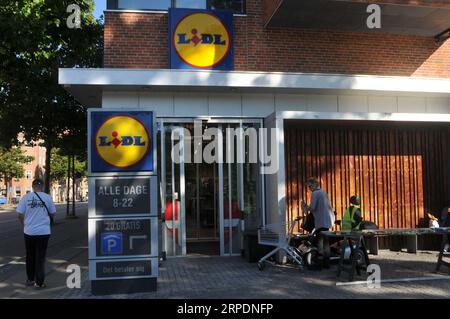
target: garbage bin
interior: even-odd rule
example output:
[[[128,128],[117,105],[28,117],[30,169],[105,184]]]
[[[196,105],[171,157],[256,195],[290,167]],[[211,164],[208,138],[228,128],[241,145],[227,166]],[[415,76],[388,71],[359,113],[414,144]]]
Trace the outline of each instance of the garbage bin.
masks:
[[[275,247],[264,245],[260,245],[258,242],[258,238],[257,231],[248,231],[244,233],[244,252],[243,257],[250,263],[258,262],[261,258],[275,248]]]

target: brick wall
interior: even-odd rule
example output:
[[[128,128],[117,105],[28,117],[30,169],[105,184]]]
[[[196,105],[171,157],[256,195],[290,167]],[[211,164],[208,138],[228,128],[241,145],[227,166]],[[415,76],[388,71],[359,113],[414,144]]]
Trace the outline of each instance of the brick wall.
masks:
[[[155,14],[145,13],[117,13],[105,12],[104,46],[104,63],[105,67],[155,68],[168,68],[168,18],[167,14],[159,13]]]
[[[435,77],[450,77],[450,39],[443,43],[436,43],[432,37],[378,34],[374,33],[358,33],[289,28],[263,28],[265,13],[261,0],[247,0],[247,16],[234,16],[235,70],[325,73],[362,74]],[[168,68],[168,24],[167,13],[127,13],[105,12],[105,52],[104,67],[139,68]]]

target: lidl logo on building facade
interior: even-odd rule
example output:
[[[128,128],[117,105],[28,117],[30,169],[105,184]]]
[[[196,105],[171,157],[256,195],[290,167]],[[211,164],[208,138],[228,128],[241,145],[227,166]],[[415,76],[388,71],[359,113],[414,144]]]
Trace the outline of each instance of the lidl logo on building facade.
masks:
[[[120,171],[146,171],[153,170],[152,137],[151,130],[153,118],[152,112],[92,112],[91,137],[91,172],[97,172]]]
[[[171,68],[196,69],[211,69],[232,70],[234,66],[232,35],[232,13],[223,11],[193,10],[185,9],[170,9],[170,33],[171,37],[170,46],[170,62]]]

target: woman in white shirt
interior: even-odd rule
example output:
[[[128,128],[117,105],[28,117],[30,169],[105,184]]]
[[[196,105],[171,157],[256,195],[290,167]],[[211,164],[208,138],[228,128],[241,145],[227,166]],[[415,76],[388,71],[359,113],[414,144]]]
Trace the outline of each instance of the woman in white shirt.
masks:
[[[45,272],[45,258],[49,239],[51,232],[51,221],[56,211],[56,209],[51,197],[47,194],[43,192],[43,188],[44,182],[40,179],[35,179],[32,184],[33,192],[28,193],[21,199],[17,208],[18,218],[24,228],[24,232],[26,253],[26,259],[27,285],[39,288],[44,288]]]

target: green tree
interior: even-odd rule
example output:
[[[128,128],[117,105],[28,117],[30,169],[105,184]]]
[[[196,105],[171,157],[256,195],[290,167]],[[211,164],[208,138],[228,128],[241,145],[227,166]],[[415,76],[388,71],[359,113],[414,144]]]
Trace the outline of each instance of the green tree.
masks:
[[[24,155],[24,152],[20,148],[14,147],[9,149],[0,149],[0,179],[4,181],[6,188],[6,192],[7,202],[10,203],[10,192],[9,187],[13,178],[22,178],[24,175],[24,170],[23,165],[32,162],[34,158],[31,156]]]
[[[51,182],[58,181],[62,181],[68,177],[68,156],[61,153],[61,149],[53,148],[51,156],[51,168],[52,166],[51,175]],[[78,177],[83,177],[87,176],[87,170],[86,161],[81,161],[76,158],[75,163],[75,175]]]
[[[99,67],[102,63],[103,35],[103,26],[101,21],[96,21],[92,14],[94,4],[92,0],[20,0],[14,1],[0,0],[0,28],[2,35],[0,39],[0,122],[0,145],[8,146],[14,144],[18,133],[23,132],[26,140],[42,141],[47,150],[45,173],[46,192],[49,192],[51,173],[51,154],[54,147],[64,148],[74,154],[86,151],[86,108],[79,103],[58,84],[58,67]],[[66,11],[69,4],[76,4],[82,9],[81,29],[71,29],[67,27],[66,20],[69,15]],[[77,141],[71,145],[68,141]]]

